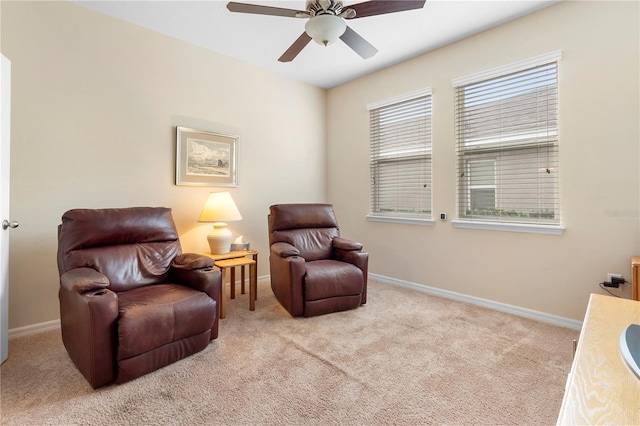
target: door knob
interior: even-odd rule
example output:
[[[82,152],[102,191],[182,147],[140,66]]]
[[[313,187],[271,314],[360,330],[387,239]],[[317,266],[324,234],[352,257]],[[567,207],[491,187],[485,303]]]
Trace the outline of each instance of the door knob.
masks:
[[[16,228],[19,226],[19,222],[15,221],[13,221],[3,220],[2,225],[2,229],[5,230],[9,228]]]

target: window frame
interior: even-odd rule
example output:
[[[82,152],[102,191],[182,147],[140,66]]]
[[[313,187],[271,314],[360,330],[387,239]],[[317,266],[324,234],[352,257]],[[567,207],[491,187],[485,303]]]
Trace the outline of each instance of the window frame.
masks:
[[[516,221],[505,220],[499,216],[490,216],[484,219],[466,217],[461,214],[464,205],[471,206],[471,196],[468,192],[464,204],[461,203],[465,194],[460,191],[471,191],[470,182],[463,182],[465,178],[461,172],[467,165],[469,161],[482,161],[481,154],[474,153],[473,148],[466,150],[469,159],[464,160],[465,153],[461,153],[461,143],[458,125],[462,108],[458,105],[458,92],[459,88],[477,83],[489,82],[494,79],[546,65],[556,62],[556,71],[559,75],[559,62],[562,57],[562,51],[554,51],[542,55],[453,80],[452,84],[456,92],[456,110],[455,114],[456,126],[456,144],[457,172],[456,185],[457,189],[456,200],[456,219],[452,220],[452,225],[458,228],[508,231],[560,235],[565,231],[560,214],[560,207],[558,203],[558,223],[550,223],[520,220]],[[527,145],[516,142],[507,142],[507,147],[512,144],[520,150],[524,151]],[[559,145],[558,136],[560,126],[556,126],[555,141],[555,149]],[[559,198],[560,192],[559,176],[554,188]],[[496,181],[496,205],[501,192]],[[498,163],[508,157],[502,157],[498,154]],[[545,145],[538,142],[535,147]],[[556,89],[559,85],[559,81],[556,81]],[[560,100],[556,99],[556,107]],[[474,158],[475,154],[481,158]]]
[[[398,104],[410,102],[423,97],[428,98],[428,109],[426,117],[430,116],[427,132],[428,136],[427,146],[425,152],[416,155],[415,151],[401,154],[396,151],[376,156],[374,150],[373,124],[370,124],[370,135],[369,212],[366,217],[368,221],[424,225],[432,226],[436,223],[433,217],[433,178],[432,167],[433,163],[432,134],[433,112],[433,94],[431,88],[425,88],[391,98],[367,104],[366,108],[370,113],[370,121],[373,110],[378,110]],[[423,157],[427,159],[429,166],[429,208],[429,214],[411,213],[388,213],[377,210],[380,205],[376,188],[380,188],[374,180],[375,176],[374,170],[379,170],[378,164],[393,161],[413,161]]]

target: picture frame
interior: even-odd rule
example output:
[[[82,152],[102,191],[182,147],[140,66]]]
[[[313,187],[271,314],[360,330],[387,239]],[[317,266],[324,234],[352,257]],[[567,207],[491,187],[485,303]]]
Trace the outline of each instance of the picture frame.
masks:
[[[205,131],[178,126],[176,136],[176,185],[191,186],[215,186],[238,187],[238,136]]]

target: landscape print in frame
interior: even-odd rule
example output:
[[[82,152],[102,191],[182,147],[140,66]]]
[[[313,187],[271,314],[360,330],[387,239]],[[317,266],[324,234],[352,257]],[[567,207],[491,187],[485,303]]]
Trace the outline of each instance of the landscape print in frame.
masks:
[[[237,158],[238,140],[237,136],[197,130],[184,127],[177,127],[176,166],[176,185],[199,186],[220,186],[237,187]]]

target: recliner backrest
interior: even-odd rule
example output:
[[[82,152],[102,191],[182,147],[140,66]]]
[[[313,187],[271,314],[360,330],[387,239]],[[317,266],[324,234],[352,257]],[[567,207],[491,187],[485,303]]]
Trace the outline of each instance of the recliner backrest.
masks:
[[[274,205],[270,206],[269,223],[269,240],[271,245],[277,242],[286,242],[297,248],[300,252],[300,256],[309,261],[332,258],[332,239],[339,236],[339,230],[332,204],[322,204],[312,203],[310,204],[286,204]]]
[[[181,253],[179,237],[169,208],[157,207],[134,207],[118,209],[76,209],[66,212],[58,229],[58,267],[61,275],[68,270],[81,267],[90,267],[105,275],[110,281],[110,289],[117,292],[166,281],[172,260]]]

